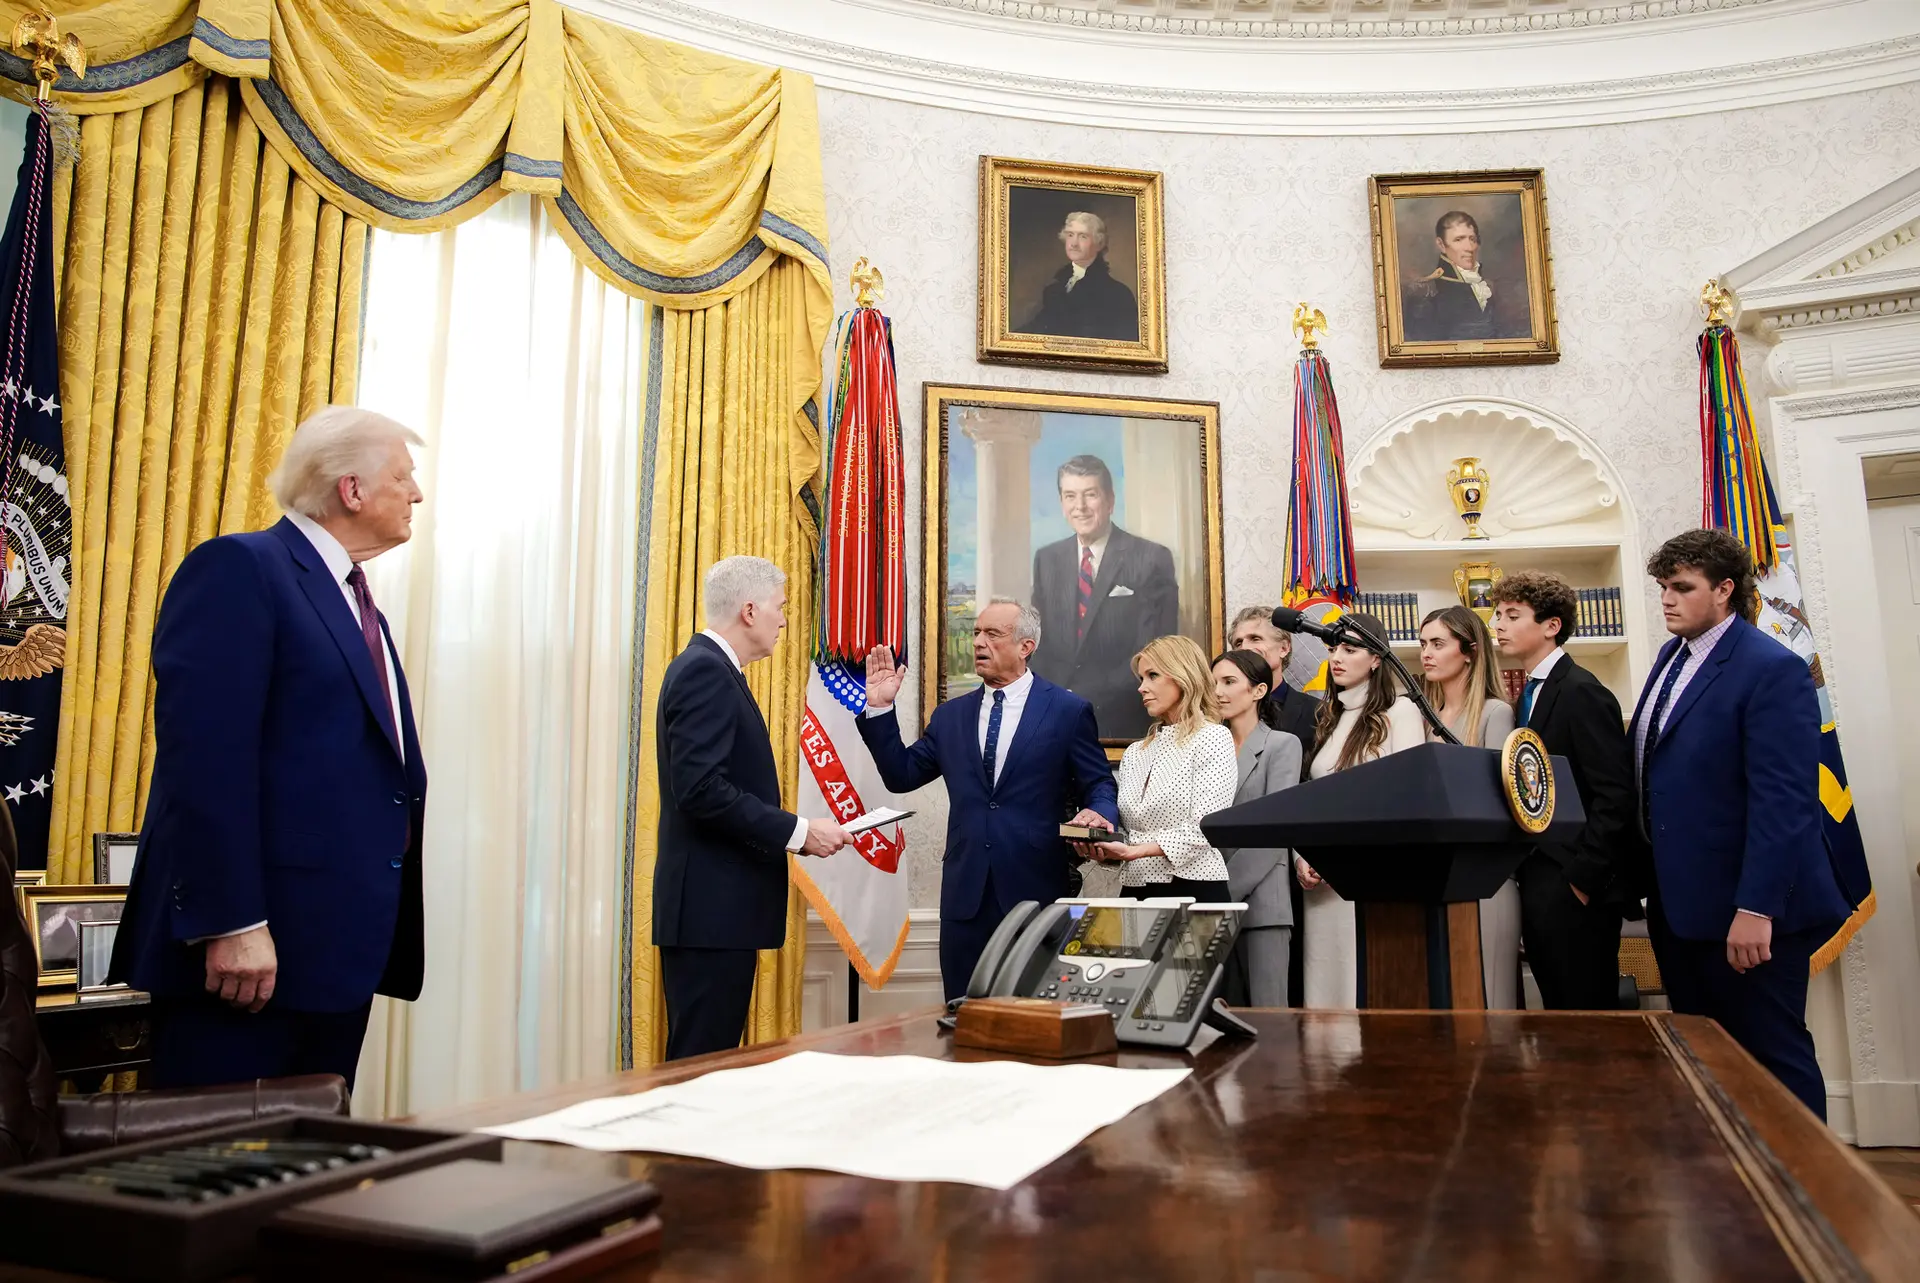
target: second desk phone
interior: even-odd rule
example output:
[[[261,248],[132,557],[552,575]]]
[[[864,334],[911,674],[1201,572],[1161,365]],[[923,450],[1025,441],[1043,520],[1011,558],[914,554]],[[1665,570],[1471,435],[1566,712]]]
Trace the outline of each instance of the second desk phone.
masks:
[[[968,985],[967,997],[1032,997],[1104,1006],[1115,1019],[1117,1040],[1125,1044],[1186,1047],[1205,1023],[1234,1036],[1252,1036],[1253,1030],[1216,1001],[1245,904],[1196,904],[1191,898],[1133,899],[1067,899],[1048,904],[1028,900],[1015,906],[989,939]]]

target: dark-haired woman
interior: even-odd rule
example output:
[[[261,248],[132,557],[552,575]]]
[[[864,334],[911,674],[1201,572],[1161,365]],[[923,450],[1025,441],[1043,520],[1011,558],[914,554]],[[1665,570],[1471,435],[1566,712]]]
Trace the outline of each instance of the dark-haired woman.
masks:
[[[1316,729],[1316,747],[1309,774],[1314,780],[1424,743],[1425,722],[1396,677],[1373,652],[1343,642],[1331,648],[1328,658],[1329,684],[1336,693],[1322,704]],[[1326,884],[1305,860],[1296,855],[1293,863],[1304,894],[1304,997],[1308,1008],[1350,1009],[1357,1006],[1357,950],[1354,906]],[[1388,644],[1385,626],[1372,614],[1351,611],[1344,618],[1385,650]]]
[[[1289,856],[1285,848],[1239,848],[1220,851],[1227,862],[1230,898],[1247,904],[1228,970],[1227,1000],[1234,1005],[1281,1007],[1287,1006],[1289,955],[1294,920],[1288,880]],[[1273,686],[1274,674],[1267,660],[1255,651],[1242,649],[1225,652],[1212,663],[1214,690],[1221,719],[1232,735],[1236,750],[1237,787],[1233,802],[1237,806],[1293,785],[1300,779],[1302,750],[1297,736],[1268,727],[1261,714]]]

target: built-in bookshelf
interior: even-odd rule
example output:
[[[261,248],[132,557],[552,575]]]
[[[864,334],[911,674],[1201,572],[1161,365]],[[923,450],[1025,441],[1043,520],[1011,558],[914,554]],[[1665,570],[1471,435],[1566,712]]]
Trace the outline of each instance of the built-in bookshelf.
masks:
[[[1567,652],[1601,679],[1629,710],[1645,660],[1647,617],[1637,541],[1616,480],[1589,443],[1544,412],[1509,401],[1458,402],[1413,412],[1369,440],[1349,464],[1359,588],[1388,625],[1395,650],[1414,668],[1419,621],[1432,611],[1462,603],[1455,571],[1474,563],[1489,563],[1501,577],[1532,569],[1559,573],[1581,593],[1581,619]],[[1465,524],[1454,509],[1446,478],[1453,459],[1475,456],[1490,478],[1481,539],[1465,539]]]

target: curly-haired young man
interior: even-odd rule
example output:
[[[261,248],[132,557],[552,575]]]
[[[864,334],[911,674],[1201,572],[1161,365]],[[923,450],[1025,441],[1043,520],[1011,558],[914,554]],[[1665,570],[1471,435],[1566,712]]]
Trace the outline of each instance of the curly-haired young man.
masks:
[[[1635,821],[1632,763],[1619,703],[1611,691],[1563,650],[1578,624],[1576,591],[1560,575],[1528,570],[1505,578],[1493,587],[1493,632],[1504,656],[1529,674],[1514,720],[1540,735],[1551,755],[1566,758],[1587,816],[1586,825],[1573,841],[1539,844],[1517,871],[1526,955],[1546,1008],[1557,1010],[1606,1010],[1617,1006],[1619,930],[1624,911],[1637,911],[1639,890],[1634,872],[1641,846]]]

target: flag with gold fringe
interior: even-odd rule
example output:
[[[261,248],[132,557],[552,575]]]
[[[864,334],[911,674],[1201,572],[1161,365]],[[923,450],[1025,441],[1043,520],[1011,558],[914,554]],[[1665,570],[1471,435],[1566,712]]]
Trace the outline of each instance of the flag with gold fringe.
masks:
[[[1817,693],[1822,724],[1819,779],[1823,835],[1843,894],[1855,909],[1847,921],[1811,959],[1815,974],[1839,957],[1849,940],[1877,908],[1863,843],[1846,776],[1830,698],[1800,588],[1790,539],[1755,432],[1736,339],[1731,329],[1710,312],[1710,324],[1699,338],[1701,439],[1703,463],[1703,524],[1732,534],[1751,550],[1760,576],[1758,626],[1800,656],[1810,667]]]
[[[1303,344],[1294,369],[1293,481],[1289,501],[1285,562],[1284,601],[1318,623],[1336,618],[1354,601],[1357,585],[1341,426],[1328,363],[1318,348],[1316,333],[1326,326],[1322,312],[1302,304],[1295,309],[1293,327]],[[1296,637],[1287,672],[1298,688],[1311,691],[1325,690],[1325,645],[1303,633]]]
[[[891,648],[898,663],[906,661],[905,498],[903,446],[890,322],[873,305],[881,277],[862,260],[854,268],[858,305],[837,320],[834,335],[837,375],[831,382],[825,417],[827,480],[817,581],[817,629],[801,739],[799,815],[847,821],[893,803],[858,735],[854,720],[865,711],[865,657],[876,645]],[[905,836],[898,825],[861,834],[853,845],[824,858],[794,857],[794,879],[867,985],[884,986],[899,961],[908,929],[908,881],[901,867]]]

